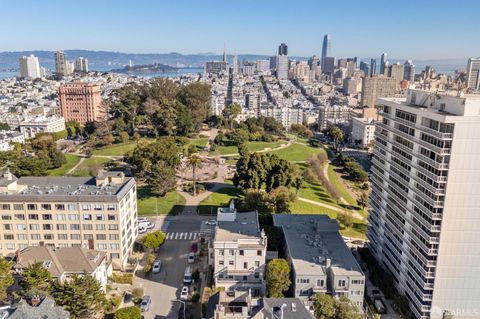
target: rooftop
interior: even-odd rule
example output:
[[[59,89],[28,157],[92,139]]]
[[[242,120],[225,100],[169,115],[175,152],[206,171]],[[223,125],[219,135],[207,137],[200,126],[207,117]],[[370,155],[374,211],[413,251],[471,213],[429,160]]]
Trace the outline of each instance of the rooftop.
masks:
[[[275,214],[273,217],[275,226],[282,228],[290,256],[297,274],[318,275],[326,274],[327,265],[327,261],[330,260],[330,269],[336,275],[363,275],[361,268],[346,245],[339,232],[339,228],[337,222],[326,215],[317,215]]]
[[[14,267],[17,269],[21,269],[30,265],[36,262],[43,262],[45,267],[48,268],[53,277],[59,277],[66,273],[70,274],[77,273],[81,274],[85,272],[90,273],[94,272],[106,257],[106,253],[101,251],[91,250],[80,247],[76,247],[54,248],[46,246],[36,246],[34,247],[28,247],[23,250],[18,252],[17,259],[17,263]]]
[[[240,239],[257,239],[261,237],[260,226],[259,228],[258,217],[257,212],[244,212],[242,213],[236,213],[235,219],[232,221],[221,221],[219,220],[216,228],[215,241],[234,241]]]
[[[134,178],[130,177],[116,178],[122,181],[116,183],[108,182],[98,184],[98,180],[104,180],[106,176],[92,177],[77,177],[53,176],[31,177],[21,177],[17,180],[11,173],[11,179],[7,176],[0,177],[0,201],[4,202],[25,201],[39,201],[40,198],[51,201],[64,201],[68,202],[85,201],[94,201],[99,202],[106,201],[110,201],[122,198],[135,182]],[[12,184],[16,181],[16,185]]]
[[[33,306],[23,299],[20,302],[15,310],[8,318],[13,319],[23,319],[27,318],[32,319],[66,319],[70,318],[70,313],[62,308],[64,307],[55,306],[55,302],[52,298],[47,296],[37,305]]]

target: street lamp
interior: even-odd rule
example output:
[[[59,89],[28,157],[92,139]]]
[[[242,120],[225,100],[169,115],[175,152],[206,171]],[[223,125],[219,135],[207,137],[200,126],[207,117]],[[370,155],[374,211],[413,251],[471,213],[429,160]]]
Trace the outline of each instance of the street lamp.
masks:
[[[183,319],[186,319],[186,309],[185,311],[186,307],[186,303],[183,301],[178,299],[175,301],[182,303],[183,305]]]

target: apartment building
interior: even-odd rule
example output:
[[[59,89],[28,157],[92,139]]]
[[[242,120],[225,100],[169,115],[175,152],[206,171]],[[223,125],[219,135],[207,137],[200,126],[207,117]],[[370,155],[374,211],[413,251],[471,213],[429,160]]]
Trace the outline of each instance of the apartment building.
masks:
[[[382,108],[383,121],[378,123],[375,134],[374,155],[372,173],[371,211],[369,215],[369,231],[370,249],[381,265],[390,271],[400,293],[405,295],[416,318],[427,319],[439,319],[451,314],[455,318],[479,318],[480,272],[477,267],[480,262],[478,231],[480,224],[480,170],[478,166],[480,159],[480,96],[445,92],[430,92],[410,90],[405,98],[382,98],[377,101]]]
[[[51,117],[41,116],[37,117],[26,119],[19,124],[19,130],[23,134],[25,138],[33,138],[39,133],[51,133],[60,132],[66,129],[65,124],[65,119],[62,117],[53,116]]]
[[[60,86],[59,91],[59,97],[61,114],[67,122],[71,120],[76,121],[83,125],[87,122],[92,121],[102,121],[106,119],[106,114],[104,109],[101,105],[101,91],[100,86],[88,83],[80,82],[72,82]]]
[[[351,115],[351,108],[345,105],[321,105],[319,108],[318,122],[318,126],[319,130],[324,130],[328,128],[333,125],[341,124],[350,121]]]
[[[378,97],[395,97],[397,92],[397,86],[399,82],[394,78],[382,76],[374,76],[370,77],[365,77],[362,82],[361,103],[361,107],[368,108],[373,108],[376,106],[375,102]]]
[[[11,255],[30,246],[46,246],[58,248],[69,247],[82,247],[107,252],[108,259],[112,261],[114,268],[121,268],[125,266],[129,255],[132,251],[134,240],[137,235],[136,221],[137,217],[136,189],[135,180],[130,177],[126,177],[120,172],[103,172],[96,177],[22,177],[18,179],[7,170],[0,178],[0,255]]]
[[[291,266],[292,278],[292,290],[294,297],[306,300],[318,292],[328,293],[335,297],[347,297],[361,310],[363,306],[365,283],[365,276],[340,234],[337,222],[325,215],[310,215],[274,214],[274,225],[281,228],[285,241],[285,253]]]
[[[25,78],[34,79],[39,78],[42,76],[38,58],[33,55],[29,55],[31,56],[22,56],[19,60],[20,76],[21,78]]]
[[[238,213],[232,200],[229,207],[219,208],[217,216],[218,224],[216,228],[213,243],[211,250],[212,261],[214,265],[214,278],[216,287],[221,287],[228,291],[251,291],[252,296],[262,296],[265,290],[264,275],[267,245],[267,238],[263,230],[260,230],[257,212],[246,212]]]
[[[291,125],[296,124],[303,124],[303,109],[298,107],[277,107],[273,106],[275,107],[270,107],[262,109],[261,112],[264,116],[268,117],[272,117],[282,124],[285,128],[290,129]]]
[[[14,149],[14,144],[17,143],[24,144],[25,140],[25,139],[24,135],[20,132],[16,131],[9,131],[1,130],[0,133],[0,151],[10,151]]]
[[[352,124],[351,141],[354,143],[360,142],[357,144],[363,148],[367,147],[374,139],[375,126],[375,122],[370,118],[356,118],[352,117]]]

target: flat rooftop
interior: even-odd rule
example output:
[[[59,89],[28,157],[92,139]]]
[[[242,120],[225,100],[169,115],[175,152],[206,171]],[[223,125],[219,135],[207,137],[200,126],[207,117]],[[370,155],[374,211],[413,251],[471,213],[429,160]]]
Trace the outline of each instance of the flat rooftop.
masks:
[[[258,217],[257,212],[253,211],[254,212],[237,212],[236,217],[234,221],[219,221],[216,228],[215,239],[217,241],[235,241],[239,239],[258,239],[261,237],[260,233],[260,229],[258,221]]]
[[[116,201],[122,198],[135,183],[134,177],[125,177],[122,183],[118,184],[113,183],[97,186],[95,177],[68,177],[60,176],[56,177],[50,176],[44,176],[40,177],[20,177],[17,181],[17,190],[11,190],[0,192],[0,202],[30,201],[36,202],[49,201],[60,201],[71,202],[84,201],[99,202]],[[0,184],[4,185],[8,180],[0,177]]]
[[[327,259],[331,259],[331,270],[336,275],[356,276],[363,275],[363,272],[339,233],[339,228],[337,222],[326,215],[286,214],[275,214],[273,217],[275,226],[282,228],[290,256],[295,269],[296,274],[317,275],[326,274],[326,269],[325,264]]]

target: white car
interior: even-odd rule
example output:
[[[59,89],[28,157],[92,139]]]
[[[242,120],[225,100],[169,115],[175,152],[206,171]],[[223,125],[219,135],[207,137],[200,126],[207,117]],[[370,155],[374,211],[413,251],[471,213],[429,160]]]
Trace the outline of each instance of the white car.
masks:
[[[155,226],[155,224],[150,222],[147,224],[147,229],[153,229]]]
[[[183,286],[185,287],[182,287],[180,296],[180,300],[186,301],[188,299],[189,293],[189,288],[187,286]]]
[[[195,261],[195,253],[192,252],[188,254],[187,260],[189,264],[193,264]]]
[[[212,220],[205,221],[205,224],[211,226],[215,226],[217,225],[217,221],[212,219]]]
[[[147,218],[145,217],[141,217],[137,219],[137,221],[139,224],[143,222],[149,222]]]
[[[161,269],[161,260],[155,260],[153,264],[152,271],[154,273],[159,273]]]
[[[147,228],[145,227],[139,227],[138,232],[138,233],[142,234],[146,232],[147,230]]]

